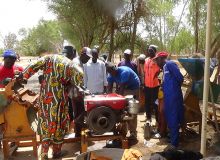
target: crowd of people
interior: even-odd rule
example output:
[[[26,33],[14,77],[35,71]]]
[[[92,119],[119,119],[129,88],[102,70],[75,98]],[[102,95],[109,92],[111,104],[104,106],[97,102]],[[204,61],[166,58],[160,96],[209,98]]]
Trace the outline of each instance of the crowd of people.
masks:
[[[105,57],[100,58],[99,53],[99,47],[95,46],[91,49],[87,47],[83,47],[78,56],[75,48],[71,46],[65,46],[61,54],[47,55],[32,63],[24,69],[15,64],[17,58],[16,53],[12,50],[5,50],[3,54],[3,62],[0,66],[0,88],[4,87],[3,82],[5,78],[13,78],[17,72],[20,72],[19,77],[27,79],[27,80],[39,70],[43,70],[43,75],[41,75],[40,106],[38,116],[38,133],[41,137],[42,141],[41,159],[48,159],[48,148],[52,145],[54,159],[60,157],[64,154],[61,149],[64,137],[69,129],[70,124],[74,119],[75,123],[74,128],[76,136],[80,136],[80,132],[83,125],[83,120],[82,113],[84,112],[83,97],[83,90],[89,90],[90,93],[95,94],[111,93],[114,92],[123,95],[133,95],[139,100],[140,90],[144,90],[145,100],[146,123],[152,123],[152,115],[154,112],[155,116],[157,129],[154,135],[158,138],[167,136],[167,124],[170,137],[170,148],[174,148],[178,147],[179,141],[179,130],[184,120],[184,115],[183,98],[181,89],[181,85],[183,81],[183,77],[177,65],[172,60],[167,60],[168,52],[157,52],[158,48],[154,45],[150,45],[146,49],[145,53],[138,56],[135,61],[131,61],[134,55],[130,49],[124,50],[124,59],[117,65],[107,61]],[[134,119],[129,122],[128,126],[130,135],[128,137],[129,140],[138,140],[137,135],[137,116],[134,116]]]

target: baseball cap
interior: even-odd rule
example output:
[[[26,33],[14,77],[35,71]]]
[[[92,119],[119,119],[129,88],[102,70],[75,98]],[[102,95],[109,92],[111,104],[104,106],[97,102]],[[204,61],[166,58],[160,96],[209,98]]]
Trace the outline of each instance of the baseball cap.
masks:
[[[169,54],[166,52],[161,51],[163,52],[158,52],[154,58],[155,59],[161,57],[166,57],[164,58],[168,57]]]
[[[88,47],[83,47],[81,51],[81,54],[84,54],[91,58],[92,58],[91,49]]]
[[[149,48],[156,48],[157,50],[158,46],[151,44],[153,45],[149,45]]]
[[[10,49],[8,49],[3,52],[3,57],[6,58],[8,57],[17,58],[17,56],[14,50]]]
[[[130,49],[126,49],[124,52],[124,54],[131,55],[131,50]]]

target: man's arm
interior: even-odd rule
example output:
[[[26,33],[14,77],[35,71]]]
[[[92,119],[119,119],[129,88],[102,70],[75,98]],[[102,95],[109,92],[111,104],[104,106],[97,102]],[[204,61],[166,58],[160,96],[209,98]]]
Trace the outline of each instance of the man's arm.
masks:
[[[113,91],[113,83],[109,83],[107,89],[108,89],[108,93],[112,93]]]
[[[84,87],[87,88],[88,81],[87,70],[87,65],[84,65],[84,77],[83,75],[84,83]]]
[[[23,73],[22,73],[24,78],[28,79],[33,75],[39,70],[41,69],[42,70],[45,64],[47,59],[50,57],[47,56],[45,56],[41,58],[34,62],[33,62],[28,66],[24,69]]]
[[[168,63],[166,64],[167,68],[170,72],[176,79],[181,85],[184,79],[183,76],[180,71],[176,63],[172,62],[174,63]]]
[[[120,84],[119,89],[119,90],[118,94],[123,95],[124,95],[124,90],[126,85],[124,83]]]
[[[130,72],[128,71],[123,71],[120,76],[121,76],[121,80],[119,85],[118,83],[119,87],[119,92],[118,93],[122,95],[124,94],[124,91],[127,83],[128,85],[129,82]]]
[[[134,71],[138,76],[139,72],[138,74],[138,69],[136,68],[138,68],[136,63],[134,62],[133,61]]]
[[[108,92],[107,91],[108,81],[107,80],[107,76],[105,64],[103,63],[102,67],[103,73],[103,79],[104,85],[103,83],[104,87],[104,93]]]
[[[108,83],[108,88],[107,86],[108,92],[108,93],[112,93],[113,91],[113,87],[114,81],[111,75],[109,75],[107,79]]]
[[[70,79],[72,84],[78,88],[82,88],[83,86],[83,78],[84,76],[83,71],[79,66],[75,65],[71,65],[69,69],[71,70],[69,71],[67,71],[68,78],[70,77],[72,79]],[[69,73],[71,74],[68,75],[68,73]]]

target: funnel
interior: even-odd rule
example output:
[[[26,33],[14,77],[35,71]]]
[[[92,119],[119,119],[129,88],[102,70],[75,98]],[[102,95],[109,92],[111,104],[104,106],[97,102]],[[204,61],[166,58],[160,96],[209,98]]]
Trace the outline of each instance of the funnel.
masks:
[[[178,60],[189,75],[192,79],[192,80],[197,81],[201,80],[203,78],[204,74],[204,65],[205,59],[203,58],[182,58],[178,59]]]

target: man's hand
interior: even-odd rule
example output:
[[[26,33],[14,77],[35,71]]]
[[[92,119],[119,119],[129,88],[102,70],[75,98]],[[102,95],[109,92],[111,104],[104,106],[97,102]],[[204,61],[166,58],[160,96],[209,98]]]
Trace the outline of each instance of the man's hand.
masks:
[[[107,86],[104,86],[104,91],[102,92],[107,93]]]
[[[108,91],[106,92],[111,93],[112,93],[113,87],[113,83],[108,84],[108,88],[107,86]]]
[[[23,73],[21,72],[17,75],[15,75],[16,82],[22,84],[27,84],[27,80],[25,78],[24,80]]]
[[[119,93],[117,94],[124,95],[125,85],[124,83],[123,83],[119,85]]]

